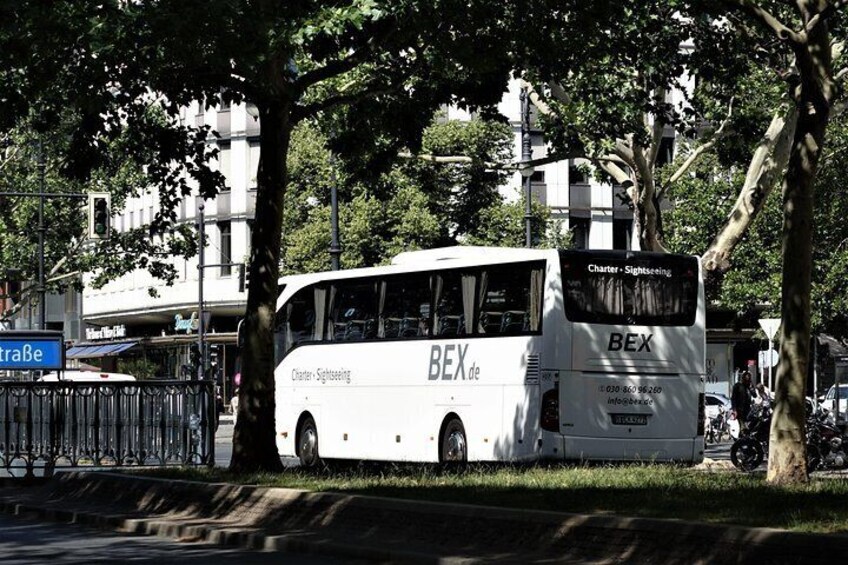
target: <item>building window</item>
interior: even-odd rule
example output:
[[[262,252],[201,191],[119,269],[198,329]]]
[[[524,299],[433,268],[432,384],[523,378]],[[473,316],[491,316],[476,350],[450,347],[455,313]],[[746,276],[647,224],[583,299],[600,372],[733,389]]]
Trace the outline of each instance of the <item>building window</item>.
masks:
[[[219,159],[219,171],[224,177],[224,182],[223,191],[229,191],[231,188],[231,158],[232,152],[231,143],[228,141],[220,141],[218,146],[219,150],[218,161]]]
[[[663,137],[657,154],[656,164],[657,168],[663,166],[672,162],[674,154],[673,152],[674,144],[674,137]]]
[[[613,249],[631,250],[632,228],[633,223],[631,219],[613,219]]]
[[[260,151],[260,143],[258,139],[252,139],[248,141],[248,184],[247,186],[249,190],[255,190],[258,185],[258,175]]]
[[[570,220],[570,227],[573,234],[574,247],[577,249],[589,249],[590,218],[576,218],[572,217]]]
[[[531,197],[543,206],[547,205],[547,187],[545,183],[545,171],[535,171],[530,178],[531,182]]]
[[[577,165],[574,160],[571,160],[569,164],[569,184],[586,184],[588,180],[582,168]]]
[[[219,109],[218,111],[222,112],[231,111],[231,104],[230,100],[226,99],[225,93],[225,89],[222,89],[219,93]]]
[[[220,254],[219,261],[222,264],[220,274],[222,276],[228,276],[232,273],[231,243],[231,221],[218,222],[219,236],[219,250]]]

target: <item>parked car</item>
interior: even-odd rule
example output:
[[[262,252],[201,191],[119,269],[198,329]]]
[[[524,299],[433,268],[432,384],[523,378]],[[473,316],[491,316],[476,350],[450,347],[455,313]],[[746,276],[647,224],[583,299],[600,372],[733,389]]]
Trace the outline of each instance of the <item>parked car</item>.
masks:
[[[840,420],[844,419],[848,410],[848,384],[839,384],[839,408]],[[820,399],[820,406],[833,414],[835,410],[835,402],[836,390],[835,385],[830,387],[823,399]]]
[[[61,379],[59,373],[54,372],[46,373],[38,380],[41,382],[57,382],[61,381],[78,382],[99,382],[104,383],[117,382],[136,381],[135,377],[128,374],[97,371],[66,370],[61,373]]]
[[[731,408],[731,402],[730,398],[723,394],[719,393],[713,393],[707,392],[705,395],[705,415],[709,418],[714,418],[718,415],[720,406],[723,406],[726,412],[730,412]]]

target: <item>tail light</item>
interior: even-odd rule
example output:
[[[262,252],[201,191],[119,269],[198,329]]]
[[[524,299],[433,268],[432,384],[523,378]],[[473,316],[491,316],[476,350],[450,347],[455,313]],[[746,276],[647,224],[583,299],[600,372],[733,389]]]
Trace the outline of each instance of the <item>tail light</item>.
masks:
[[[696,436],[703,436],[705,432],[705,393],[700,393],[698,397],[697,429]]]
[[[554,432],[559,431],[559,410],[558,387],[554,387],[543,394],[542,398],[542,402],[540,423],[543,430]]]

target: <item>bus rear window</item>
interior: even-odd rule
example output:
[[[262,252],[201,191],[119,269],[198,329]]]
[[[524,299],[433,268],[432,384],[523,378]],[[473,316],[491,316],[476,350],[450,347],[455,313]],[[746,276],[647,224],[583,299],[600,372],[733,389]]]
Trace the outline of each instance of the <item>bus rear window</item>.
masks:
[[[686,326],[694,324],[696,315],[699,281],[698,259],[690,256],[628,252],[585,252],[563,251],[561,255],[564,301],[567,318],[572,322],[629,325]]]

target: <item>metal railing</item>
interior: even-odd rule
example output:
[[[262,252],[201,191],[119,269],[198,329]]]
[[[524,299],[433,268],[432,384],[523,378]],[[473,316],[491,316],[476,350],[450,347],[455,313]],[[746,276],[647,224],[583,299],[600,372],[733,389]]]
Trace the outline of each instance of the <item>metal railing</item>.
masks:
[[[107,468],[175,465],[214,465],[214,439],[216,423],[214,387],[211,381],[178,381],[95,383],[67,382],[0,383],[0,477],[50,476],[60,468],[101,467]]]

